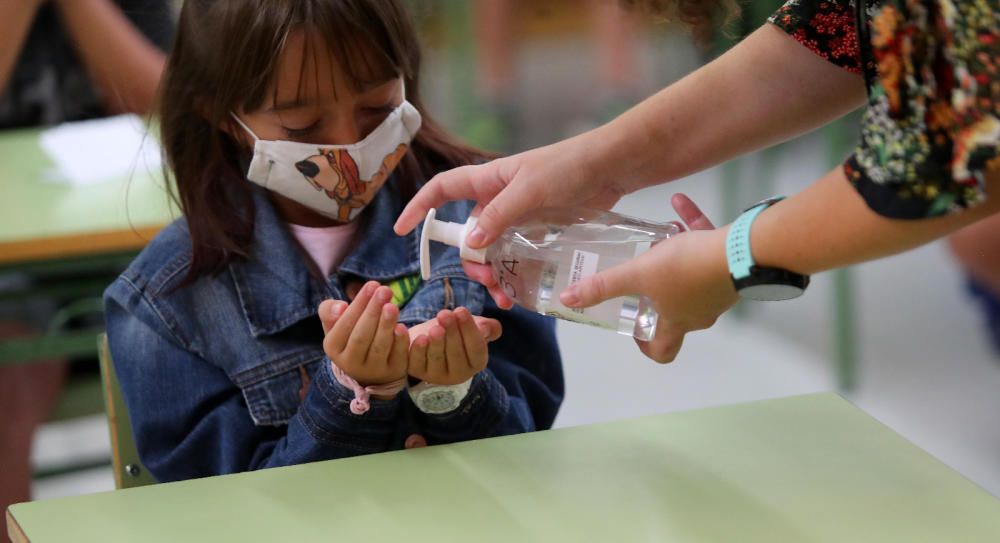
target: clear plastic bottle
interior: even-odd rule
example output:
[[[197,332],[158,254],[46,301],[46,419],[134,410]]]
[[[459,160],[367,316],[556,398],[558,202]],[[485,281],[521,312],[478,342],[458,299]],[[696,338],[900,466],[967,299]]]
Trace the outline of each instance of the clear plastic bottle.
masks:
[[[470,218],[465,225],[435,220],[436,210],[429,211],[423,227],[421,243],[421,262],[423,276],[428,279],[430,271],[430,241],[438,241],[461,249],[461,258],[491,265],[494,276],[506,294],[517,304],[532,311],[570,321],[612,330],[645,341],[651,340],[655,333],[658,315],[644,296],[629,296],[616,298],[586,309],[568,308],[560,303],[559,295],[566,287],[591,275],[626,262],[645,252],[654,244],[682,232],[684,228],[676,223],[655,223],[611,212],[580,208],[562,207],[540,209],[528,214],[520,223],[507,229],[496,242],[485,249],[473,250],[465,246],[465,238],[475,225],[475,218]]]

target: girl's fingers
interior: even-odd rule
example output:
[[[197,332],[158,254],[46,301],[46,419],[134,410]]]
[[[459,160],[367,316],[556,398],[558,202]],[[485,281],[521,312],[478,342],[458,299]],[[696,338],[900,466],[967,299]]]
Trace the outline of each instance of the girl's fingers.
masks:
[[[324,333],[329,333],[333,326],[349,305],[345,302],[340,300],[329,299],[323,301],[318,308],[318,316],[320,317]]]
[[[436,376],[443,376],[448,374],[448,366],[445,354],[445,339],[446,333],[445,329],[438,324],[434,324],[431,328],[428,335],[429,342],[427,350],[427,366],[428,374]]]
[[[364,361],[377,330],[380,319],[382,307],[391,299],[391,290],[387,287],[380,286],[375,289],[359,317],[356,321],[348,339],[345,354],[352,359]],[[342,318],[346,320],[347,314]]]
[[[408,330],[405,325],[398,323],[393,326],[392,336],[392,345],[389,356],[388,361],[390,369],[399,374],[405,373],[408,365],[408,352],[410,345]]]
[[[457,371],[468,366],[468,359],[463,342],[462,335],[458,323],[457,316],[450,311],[441,311],[438,316],[438,321],[445,329],[445,354],[448,364],[449,369],[453,369]]]
[[[399,312],[398,308],[392,303],[387,303],[382,305],[379,321],[373,338],[367,352],[366,363],[372,363],[380,365],[386,364],[393,346],[394,340],[394,329],[396,325]]]
[[[373,281],[363,286],[355,298],[337,320],[326,336],[324,342],[324,348],[329,352],[340,352],[344,350],[358,320],[366,308],[373,293],[379,285]]]
[[[428,370],[427,361],[427,354],[430,341],[428,335],[419,335],[411,344],[409,350],[409,373],[414,376],[423,380],[427,375]]]
[[[498,320],[479,316],[475,316],[474,319],[476,325],[485,341],[488,343],[499,339],[502,334],[502,326]]]
[[[484,363],[488,358],[488,351],[487,344],[480,332],[470,312],[465,308],[459,308],[454,311],[461,334],[465,353],[470,367],[475,370],[481,370]]]

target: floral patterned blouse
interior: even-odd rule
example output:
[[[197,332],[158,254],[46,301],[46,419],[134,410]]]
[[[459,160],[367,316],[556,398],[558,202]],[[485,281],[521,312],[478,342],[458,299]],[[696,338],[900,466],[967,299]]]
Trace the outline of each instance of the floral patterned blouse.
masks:
[[[912,219],[939,216],[972,206],[985,200],[985,171],[1000,169],[1000,0],[858,0],[866,3],[860,6],[853,0],[790,0],[771,17],[769,21],[822,57],[846,69],[866,76],[870,100],[864,116],[861,143],[844,165],[846,175],[874,211],[887,217]],[[863,17],[865,24],[859,28],[856,22]]]

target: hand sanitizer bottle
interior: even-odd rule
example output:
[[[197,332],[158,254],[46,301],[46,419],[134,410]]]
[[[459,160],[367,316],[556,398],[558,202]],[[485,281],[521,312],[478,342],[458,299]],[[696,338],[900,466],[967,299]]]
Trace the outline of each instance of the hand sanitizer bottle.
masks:
[[[507,229],[495,243],[484,249],[470,249],[465,243],[466,236],[475,227],[476,219],[471,217],[464,225],[436,220],[436,210],[430,210],[424,223],[421,239],[421,270],[425,281],[430,277],[429,241],[433,240],[459,248],[462,259],[491,265],[494,276],[506,294],[517,304],[532,311],[570,321],[604,328],[645,341],[651,340],[655,333],[658,315],[644,296],[628,296],[610,300],[586,309],[568,308],[560,303],[559,295],[568,286],[596,273],[623,263],[643,253],[656,243],[682,232],[684,228],[676,223],[655,223],[611,212],[567,207],[539,209],[529,214],[518,224]]]

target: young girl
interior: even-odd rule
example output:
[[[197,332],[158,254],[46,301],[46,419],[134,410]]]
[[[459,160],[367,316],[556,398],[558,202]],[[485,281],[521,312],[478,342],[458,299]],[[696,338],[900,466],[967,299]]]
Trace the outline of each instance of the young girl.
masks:
[[[551,321],[523,311],[499,311],[480,285],[465,276],[456,250],[437,248],[431,280],[420,283],[417,234],[398,238],[391,226],[415,189],[438,171],[482,160],[484,156],[452,140],[424,111],[419,98],[420,54],[412,25],[398,2],[383,0],[187,0],[163,83],[160,119],[163,143],[185,217],[166,228],[105,293],[109,342],[143,462],[160,482],[535,430],[550,427],[563,395],[561,365]],[[472,207],[467,201],[442,208],[444,219],[463,223]]]

